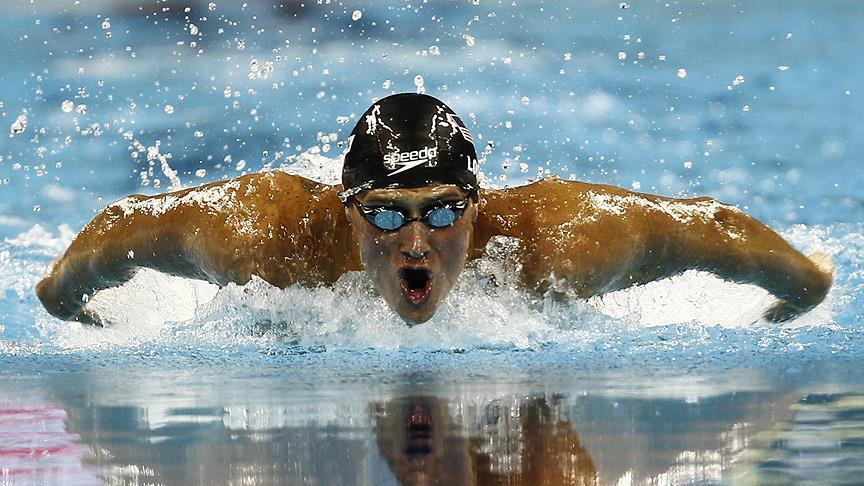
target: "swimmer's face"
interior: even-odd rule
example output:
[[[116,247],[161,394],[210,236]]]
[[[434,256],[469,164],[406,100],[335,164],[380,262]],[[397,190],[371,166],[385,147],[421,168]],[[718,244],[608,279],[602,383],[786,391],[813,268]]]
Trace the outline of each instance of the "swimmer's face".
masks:
[[[434,228],[421,221],[412,221],[395,230],[385,231],[372,224],[356,204],[349,205],[346,210],[354,236],[359,244],[361,259],[376,288],[392,309],[410,325],[419,324],[430,319],[455,283],[465,263],[473,236],[473,229],[478,209],[466,192],[454,185],[439,185],[412,189],[376,189],[357,196],[357,202],[367,211],[380,208],[397,210],[408,218],[423,218],[431,209],[444,205],[457,208],[467,200],[467,205],[461,215],[451,225],[441,228]]]

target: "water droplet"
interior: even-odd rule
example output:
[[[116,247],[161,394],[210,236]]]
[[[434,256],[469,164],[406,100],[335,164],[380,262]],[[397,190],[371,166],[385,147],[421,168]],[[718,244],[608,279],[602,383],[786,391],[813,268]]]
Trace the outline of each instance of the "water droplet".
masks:
[[[529,167],[528,164],[524,163],[520,163],[519,166],[521,174],[522,173],[526,173],[529,171]]]
[[[791,32],[790,32],[786,34],[786,39],[791,39],[793,37],[793,33]]]
[[[437,46],[434,45],[429,47],[429,51],[430,55],[440,55],[440,51],[438,46]]]
[[[74,109],[74,102],[70,100],[64,100],[61,104],[61,111],[68,113],[72,112]]]
[[[26,114],[20,114],[16,119],[10,126],[10,134],[15,135],[22,133],[26,129],[27,125],[27,118]]]
[[[242,159],[238,161],[235,167],[235,170],[240,171],[242,171],[246,166],[246,161],[243,159]]]
[[[693,165],[692,161],[688,161],[690,160],[683,162],[683,167],[686,169],[692,169]]]
[[[111,26],[110,19],[107,19],[107,18],[102,22],[101,27],[103,30],[107,30],[111,28]]]
[[[130,249],[127,253],[127,258],[130,259],[134,259],[134,250],[132,250]]]
[[[742,109],[743,112],[749,112],[750,110],[750,106],[746,104],[745,104]]]
[[[742,75],[738,75],[733,81],[732,85],[735,86],[742,84],[745,82],[744,76]]]
[[[568,61],[572,60],[572,53],[570,52],[565,52],[563,56],[564,61]]]
[[[471,47],[475,45],[476,40],[475,37],[467,34],[465,34],[464,37],[467,46]]]
[[[350,119],[346,116],[337,116],[336,121],[337,124],[343,125],[348,123]]]
[[[677,76],[680,78],[684,78],[687,76],[687,72],[686,69],[683,68],[679,68],[677,71]]]
[[[629,4],[625,2],[622,2],[618,4],[619,9],[625,10],[623,9],[627,9],[631,6]]]
[[[174,108],[172,105],[168,104],[166,104],[164,108],[164,112],[169,115],[174,113]]]
[[[621,61],[626,60],[627,56],[626,52],[622,51],[619,51],[617,55],[618,59],[619,60]]]
[[[527,105],[530,104],[530,98],[526,96],[523,96],[520,101],[523,105]]]
[[[188,29],[189,27],[189,30],[190,34],[194,36],[199,34],[199,28],[194,24],[190,23]]]
[[[421,75],[416,75],[414,78],[414,83],[418,94],[424,94],[425,92],[424,79]]]
[[[201,138],[205,135],[204,134],[202,131],[198,130],[193,133],[193,134],[195,138]]]
[[[41,212],[41,206],[39,205],[34,205],[32,209],[35,213]]]
[[[359,10],[354,10],[352,14],[352,21],[357,21],[361,19],[362,17],[362,12]]]
[[[780,65],[779,67],[778,65],[778,70],[783,71],[787,71],[789,68],[789,66],[787,65]]]
[[[85,115],[87,112],[87,106],[84,104],[80,104],[75,108],[76,110],[76,112],[82,115]]]
[[[195,175],[196,177],[201,178],[205,177],[206,175],[206,169],[202,169],[204,168],[196,170]]]
[[[208,8],[210,11],[214,11],[216,8],[216,4],[215,2],[211,2],[208,4]]]
[[[390,89],[392,85],[392,84],[391,80],[387,79],[389,80],[384,80],[382,84],[383,89]]]

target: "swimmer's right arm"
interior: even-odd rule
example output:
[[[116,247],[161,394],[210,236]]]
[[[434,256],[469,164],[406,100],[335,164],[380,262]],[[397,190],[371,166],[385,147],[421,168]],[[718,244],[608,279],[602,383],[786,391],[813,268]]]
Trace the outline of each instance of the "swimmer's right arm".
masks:
[[[230,283],[245,284],[255,275],[275,286],[283,288],[296,283],[331,284],[347,271],[360,269],[359,257],[353,242],[348,236],[343,207],[337,196],[338,188],[278,171],[252,174],[187,190],[153,196],[130,196],[105,208],[79,234],[68,249],[51,267],[47,275],[37,286],[37,295],[51,314],[61,319],[91,322],[96,318],[86,309],[86,302],[99,290],[117,286],[129,280],[139,268],[145,267],[172,275],[203,280],[222,286]]]
[[[133,209],[136,204],[146,200],[156,205],[172,195],[161,195],[150,197],[133,195],[106,207],[79,233],[65,253],[52,264],[47,274],[36,286],[36,293],[48,312],[61,319],[93,323],[98,319],[84,308],[90,297],[100,290],[120,285],[131,279],[139,267],[151,267],[174,274],[199,277],[200,273],[188,261],[182,248],[179,232],[184,225],[177,225],[180,215],[167,212],[161,215],[157,223],[156,217]]]

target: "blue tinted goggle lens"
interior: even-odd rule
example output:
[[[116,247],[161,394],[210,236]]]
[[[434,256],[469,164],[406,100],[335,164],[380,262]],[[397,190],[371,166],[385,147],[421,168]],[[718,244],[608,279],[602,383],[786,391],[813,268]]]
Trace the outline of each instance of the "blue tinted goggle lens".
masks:
[[[464,211],[467,201],[459,202],[435,207],[428,211],[420,218],[408,218],[403,214],[401,210],[383,207],[377,208],[367,208],[363,206],[358,202],[357,205],[366,218],[375,226],[380,229],[386,231],[392,231],[400,228],[410,222],[419,220],[433,228],[443,228],[451,225],[461,216]]]

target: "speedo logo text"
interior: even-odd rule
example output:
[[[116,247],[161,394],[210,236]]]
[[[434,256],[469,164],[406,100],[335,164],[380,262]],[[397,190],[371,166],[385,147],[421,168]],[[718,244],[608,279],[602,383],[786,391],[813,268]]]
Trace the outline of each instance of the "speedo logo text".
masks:
[[[426,163],[435,164],[431,161],[437,156],[437,147],[424,147],[423,149],[406,152],[395,152],[384,155],[384,163],[387,168],[392,170],[397,169],[387,175],[391,176],[408,170]]]

